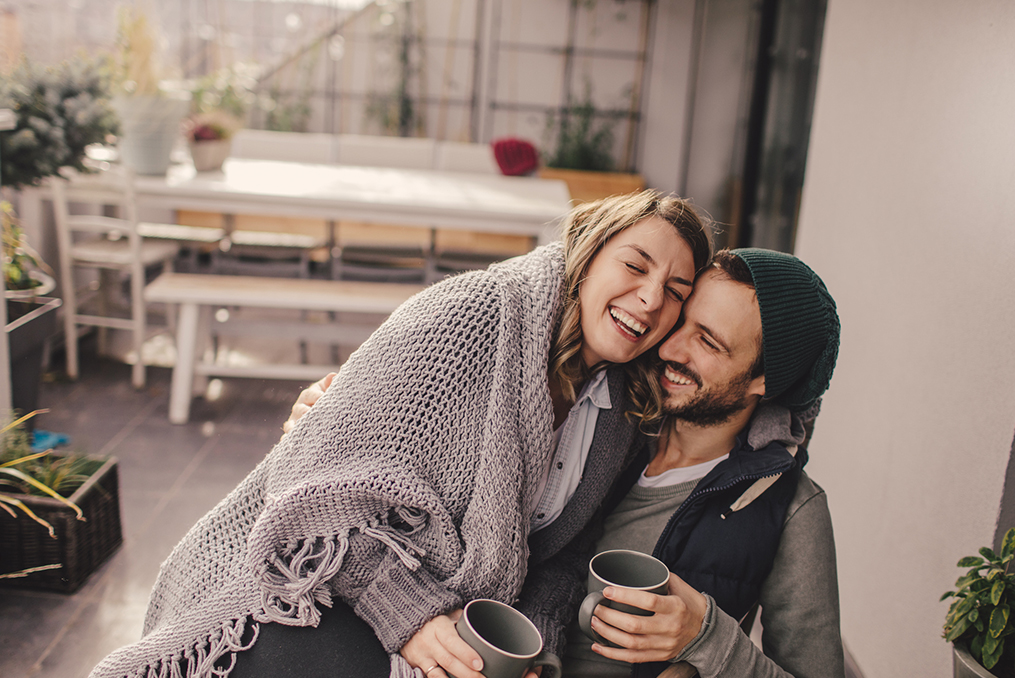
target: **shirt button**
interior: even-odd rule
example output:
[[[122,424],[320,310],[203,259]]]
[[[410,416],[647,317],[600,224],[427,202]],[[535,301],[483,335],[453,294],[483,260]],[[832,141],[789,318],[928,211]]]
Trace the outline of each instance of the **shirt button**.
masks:
[[[545,513],[541,513],[537,514],[537,519],[542,519],[545,517]]]
[[[558,470],[564,469],[563,468],[563,463],[558,461],[556,466]]]

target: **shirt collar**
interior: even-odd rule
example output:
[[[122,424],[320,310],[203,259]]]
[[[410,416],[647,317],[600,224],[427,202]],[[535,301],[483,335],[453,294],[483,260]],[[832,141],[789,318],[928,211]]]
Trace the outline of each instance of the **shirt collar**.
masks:
[[[575,403],[575,407],[580,406],[587,398],[597,408],[602,410],[612,408],[609,389],[609,383],[606,377],[607,370],[600,370],[591,377],[582,390]]]

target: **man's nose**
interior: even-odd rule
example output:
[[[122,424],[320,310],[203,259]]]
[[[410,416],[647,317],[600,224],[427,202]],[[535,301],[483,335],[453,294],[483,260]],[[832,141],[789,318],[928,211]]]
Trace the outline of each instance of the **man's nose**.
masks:
[[[687,343],[684,334],[681,330],[677,330],[661,344],[658,350],[659,357],[663,360],[669,362],[677,362],[687,364],[689,356],[687,350]]]

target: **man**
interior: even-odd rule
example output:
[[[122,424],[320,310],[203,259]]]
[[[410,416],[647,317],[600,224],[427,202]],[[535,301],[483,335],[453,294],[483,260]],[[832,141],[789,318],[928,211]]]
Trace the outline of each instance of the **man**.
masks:
[[[714,266],[700,274],[677,329],[658,349],[666,419],[656,444],[650,445],[621,490],[631,487],[606,518],[595,552],[623,547],[654,554],[670,567],[669,596],[607,588],[605,597],[655,612],[652,617],[637,617],[598,605],[592,625],[595,631],[619,648],[591,642],[573,624],[568,633],[565,676],[628,676],[633,676],[678,675],[725,676],[842,676],[844,672],[839,623],[834,546],[825,495],[800,469],[806,461],[803,422],[815,415],[818,399],[828,386],[838,349],[839,326],[834,303],[820,279],[796,257],[764,250],[748,249],[718,252]],[[764,654],[750,640],[739,624],[760,601]]]

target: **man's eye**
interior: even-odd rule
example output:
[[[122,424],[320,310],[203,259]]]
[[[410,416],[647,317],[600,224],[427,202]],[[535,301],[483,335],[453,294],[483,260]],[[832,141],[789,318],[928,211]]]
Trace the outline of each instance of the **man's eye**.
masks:
[[[718,347],[711,341],[706,337],[702,335],[701,340],[710,350],[718,350]]]

